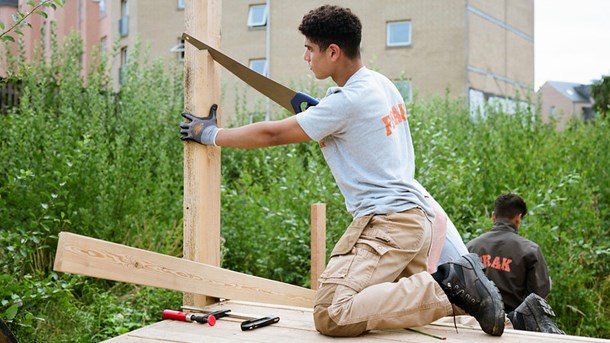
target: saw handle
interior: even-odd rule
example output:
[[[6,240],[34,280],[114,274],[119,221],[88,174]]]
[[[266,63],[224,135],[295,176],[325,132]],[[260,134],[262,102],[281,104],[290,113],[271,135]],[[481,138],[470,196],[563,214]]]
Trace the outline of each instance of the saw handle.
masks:
[[[306,94],[301,92],[297,92],[295,96],[290,101],[293,108],[295,112],[295,114],[299,113],[305,110],[309,107],[312,106],[316,106],[319,102],[318,100]]]

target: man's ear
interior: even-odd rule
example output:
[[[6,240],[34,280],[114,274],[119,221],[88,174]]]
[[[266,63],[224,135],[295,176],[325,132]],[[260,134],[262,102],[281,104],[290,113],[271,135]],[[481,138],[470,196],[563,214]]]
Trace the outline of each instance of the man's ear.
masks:
[[[514,221],[517,227],[519,227],[522,219],[522,214],[520,213],[515,216]]]
[[[495,211],[494,213],[492,210],[492,213],[491,218],[493,223],[495,223],[497,218],[496,217]]]
[[[329,50],[330,56],[332,61],[337,61],[340,57],[342,52],[340,47],[336,44],[330,44],[328,48]]]

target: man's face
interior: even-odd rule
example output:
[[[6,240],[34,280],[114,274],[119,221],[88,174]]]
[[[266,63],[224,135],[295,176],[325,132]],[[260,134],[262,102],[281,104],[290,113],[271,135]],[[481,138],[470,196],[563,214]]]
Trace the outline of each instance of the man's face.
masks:
[[[314,74],[317,79],[322,80],[328,78],[331,74],[331,62],[329,53],[328,55],[329,49],[320,52],[320,46],[310,41],[306,36],[304,47],[305,45],[305,50],[303,58],[309,65],[310,69]]]

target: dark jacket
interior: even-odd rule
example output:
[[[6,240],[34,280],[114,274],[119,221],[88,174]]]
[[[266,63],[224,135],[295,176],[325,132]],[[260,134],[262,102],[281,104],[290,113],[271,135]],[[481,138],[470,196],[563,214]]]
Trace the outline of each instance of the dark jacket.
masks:
[[[496,284],[502,295],[507,313],[513,310],[531,293],[535,293],[544,298],[548,295],[550,288],[550,280],[547,266],[540,247],[535,243],[523,237],[519,236],[517,227],[511,221],[496,220],[492,230],[470,241],[467,245],[468,250],[478,254],[486,267],[486,276]]]

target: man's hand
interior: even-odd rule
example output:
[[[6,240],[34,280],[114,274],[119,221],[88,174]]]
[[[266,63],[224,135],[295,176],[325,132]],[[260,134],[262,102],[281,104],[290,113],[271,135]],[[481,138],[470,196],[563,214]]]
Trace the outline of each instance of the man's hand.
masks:
[[[189,121],[183,121],[180,125],[181,129],[181,140],[189,140],[209,145],[215,145],[215,139],[218,132],[216,113],[218,106],[214,104],[210,107],[210,112],[208,116],[204,118],[196,116],[186,112],[181,113],[183,117]]]

